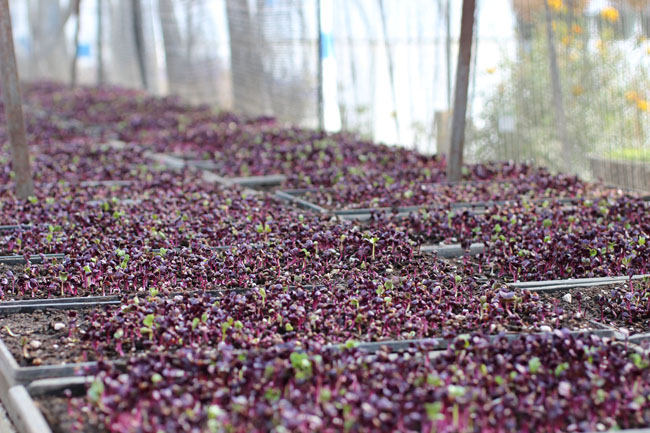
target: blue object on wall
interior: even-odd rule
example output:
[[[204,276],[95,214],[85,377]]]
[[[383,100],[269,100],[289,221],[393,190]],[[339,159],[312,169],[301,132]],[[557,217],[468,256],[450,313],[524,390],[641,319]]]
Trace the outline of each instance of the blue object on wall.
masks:
[[[89,57],[90,57],[91,51],[90,44],[79,44],[78,47],[78,58]]]
[[[333,56],[333,37],[332,33],[327,33],[321,32],[321,55],[323,59]]]

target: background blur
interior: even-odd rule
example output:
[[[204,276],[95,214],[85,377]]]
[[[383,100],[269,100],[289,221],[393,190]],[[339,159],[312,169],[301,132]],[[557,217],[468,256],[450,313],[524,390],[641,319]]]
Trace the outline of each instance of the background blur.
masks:
[[[79,14],[74,13],[76,0],[10,0],[17,55],[22,80],[46,79],[88,85],[108,84],[146,89],[155,94],[175,94],[191,102],[252,115],[268,114],[290,123],[354,131],[378,141],[415,148],[423,152],[444,152],[448,140],[462,0],[80,0]],[[650,186],[650,74],[650,0],[478,0],[466,141],[466,160],[510,159],[533,162],[636,188]]]

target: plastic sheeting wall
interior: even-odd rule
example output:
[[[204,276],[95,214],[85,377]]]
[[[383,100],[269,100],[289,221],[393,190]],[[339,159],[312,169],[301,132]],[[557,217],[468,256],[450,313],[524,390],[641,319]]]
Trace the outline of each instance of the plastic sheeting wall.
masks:
[[[413,147],[425,152],[441,151],[447,138],[462,0],[139,0],[140,18],[134,21],[134,0],[81,0],[79,83],[93,85],[99,82],[144,88],[159,94],[175,93],[191,101],[254,115],[265,114],[306,126],[318,126],[321,82],[328,115],[338,117],[333,124],[388,143]],[[637,161],[650,161],[649,122],[650,2],[643,0],[483,0],[478,2],[474,58],[472,62],[466,147],[469,160],[502,159],[526,160],[588,175],[628,177],[626,182],[636,187],[643,168]],[[69,80],[76,17],[67,13],[68,0],[11,0],[11,6],[22,78]],[[322,54],[329,59],[320,76],[318,6],[330,17],[323,34]],[[102,42],[102,69],[98,68],[98,37]],[[139,51],[135,28],[141,32],[142,43]]]

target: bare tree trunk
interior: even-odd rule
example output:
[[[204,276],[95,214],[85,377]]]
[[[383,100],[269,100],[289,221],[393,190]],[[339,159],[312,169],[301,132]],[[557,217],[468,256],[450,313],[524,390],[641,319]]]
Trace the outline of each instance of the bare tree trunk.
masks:
[[[59,1],[45,0],[30,0],[28,6],[30,32],[34,50],[32,55],[33,65],[30,72],[35,77],[44,77],[57,80],[67,80],[69,77],[67,45],[65,39],[64,28],[75,7],[75,1],[70,1],[66,9],[62,10]]]
[[[172,0],[159,0],[159,7],[164,46],[166,61],[166,68],[169,87],[171,93],[178,93],[184,81],[185,71],[187,67],[183,53],[183,43]]]
[[[545,0],[546,30],[547,34],[548,50],[550,65],[552,92],[555,114],[559,136],[562,146],[563,157],[560,159],[567,165],[564,168],[570,167],[573,156],[571,152],[571,147],[569,142],[564,105],[562,93],[560,74],[557,59],[557,55],[555,47],[554,32],[552,26],[552,19],[550,7]]]
[[[133,42],[133,19],[131,5],[130,1],[111,1],[105,3],[109,8],[110,15],[106,22],[110,23],[109,34],[109,42],[106,46],[111,60],[104,65],[108,80],[113,84],[133,87],[135,83],[139,83],[139,74],[137,64],[137,56]]]
[[[142,25],[142,9],[140,0],[131,0],[133,24],[134,41],[141,83],[144,89],[148,89],[148,85],[146,63],[146,58]]]
[[[77,83],[77,65],[79,53],[79,45],[80,23],[80,6],[81,0],[71,0],[74,4],[74,8],[73,13],[75,16],[75,29],[73,47],[74,45],[74,53],[71,65],[70,84],[71,88],[76,87]]]
[[[230,43],[231,68],[233,95],[233,106],[236,111],[245,112],[255,109],[259,112],[263,112],[265,107],[265,93],[263,87],[263,65],[261,61],[261,54],[258,49],[258,45],[262,42],[258,40],[258,32],[252,24],[252,15],[247,1],[235,0],[227,0],[226,4]]]
[[[0,59],[0,78],[2,82],[2,90],[7,128],[9,139],[11,145],[13,170],[15,174],[16,188],[16,195],[23,200],[34,194],[34,189],[29,158],[29,150],[27,145],[22,102],[15,55],[11,22],[8,0],[0,0]]]

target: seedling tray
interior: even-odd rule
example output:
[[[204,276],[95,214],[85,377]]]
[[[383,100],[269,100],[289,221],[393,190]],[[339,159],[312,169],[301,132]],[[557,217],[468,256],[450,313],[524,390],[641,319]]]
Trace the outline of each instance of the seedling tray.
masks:
[[[485,249],[485,245],[482,243],[472,243],[467,251],[459,244],[454,244],[446,245],[442,244],[436,245],[426,245],[420,247],[420,252],[425,253],[436,253],[439,257],[450,258],[456,258],[467,254],[472,255],[477,255],[482,253]]]
[[[21,230],[28,230],[32,228],[33,226],[29,224],[20,224],[18,225],[0,225],[0,232],[12,231]]]
[[[189,166],[185,161],[181,159],[167,154],[148,151],[144,153],[144,157],[162,165],[166,168],[172,170],[176,170],[180,171]]]
[[[569,289],[576,287],[586,287],[602,285],[619,282],[624,282],[630,280],[638,280],[650,277],[650,274],[639,274],[641,275],[625,276],[597,277],[595,278],[582,278],[558,280],[548,280],[521,282],[507,283],[510,287],[540,292],[545,291],[555,291]]]
[[[308,201],[302,197],[305,193],[319,191],[319,189],[297,189],[276,191],[275,195],[279,198],[293,203],[299,207],[321,213],[328,213],[348,219],[368,219],[369,215],[380,213],[394,213],[400,216],[405,216],[410,213],[429,208],[434,203],[406,206],[383,207],[369,208],[347,209],[329,209]],[[517,199],[510,200],[467,202],[457,202],[449,204],[451,210],[472,210],[481,213],[491,206],[517,203]],[[563,198],[556,200],[563,204],[575,204],[582,199],[574,198]],[[549,199],[538,199],[530,201],[533,203],[543,203]]]
[[[18,255],[0,256],[0,263],[10,265],[16,265],[27,264],[28,260],[32,264],[40,264],[48,260],[61,260],[65,258],[64,254],[55,253],[57,254],[53,254],[31,255],[27,260],[24,256]]]
[[[0,302],[0,315],[5,315],[19,313],[27,313],[40,310],[49,309],[58,309],[73,310],[87,308],[104,305],[120,305],[120,300],[119,296],[92,296],[90,297],[78,297],[68,298],[46,299],[25,300]]]
[[[160,153],[146,152],[145,156],[154,161],[159,163],[172,170],[181,170],[185,168],[197,168],[208,172],[203,178],[226,186],[237,185],[253,188],[276,187],[282,185],[287,179],[285,175],[281,174],[260,175],[256,176],[236,177],[229,177],[221,176],[209,170],[215,169],[215,164],[210,161],[187,159],[174,155]]]
[[[43,415],[33,401],[32,397],[44,398],[65,396],[64,391],[68,390],[73,395],[83,395],[88,385],[94,380],[94,376],[81,375],[56,378],[44,378],[36,379],[26,385],[13,385],[6,388],[9,392],[0,394],[10,416],[16,425],[19,433],[51,432],[51,428],[47,423]],[[399,352],[414,347],[426,350],[433,356],[442,354],[448,345],[448,341],[441,339],[416,339],[418,340],[385,341],[370,343],[361,343],[356,345],[356,349],[374,353],[381,349],[387,349],[394,352]],[[608,330],[602,331],[590,331],[576,332],[571,334],[594,334],[606,337],[621,339],[622,336]],[[650,429],[635,429],[627,432],[649,433]],[[511,339],[517,338],[520,334],[506,334],[505,337]],[[331,348],[343,348],[346,344],[330,345]],[[491,337],[491,339],[501,338],[501,335]]]
[[[425,346],[431,350],[445,350],[449,345],[449,341],[442,338],[427,338],[423,339],[391,340],[372,342],[366,342],[355,344],[355,348],[373,353],[378,351],[384,347],[392,351],[403,351],[415,346],[416,347]],[[614,338],[618,340],[625,340],[625,334],[618,332],[610,327],[606,329],[589,329],[572,331],[568,334],[576,336],[579,335],[594,335],[602,337]],[[508,333],[500,335],[491,335],[486,337],[491,341],[504,337],[508,339],[515,339],[523,335],[529,335],[535,333]],[[325,347],[344,347],[346,344],[333,344]]]
[[[0,383],[0,399],[16,429],[17,433],[52,433],[52,430],[41,412],[35,404],[27,389],[22,385],[14,385],[5,389],[4,384]]]

